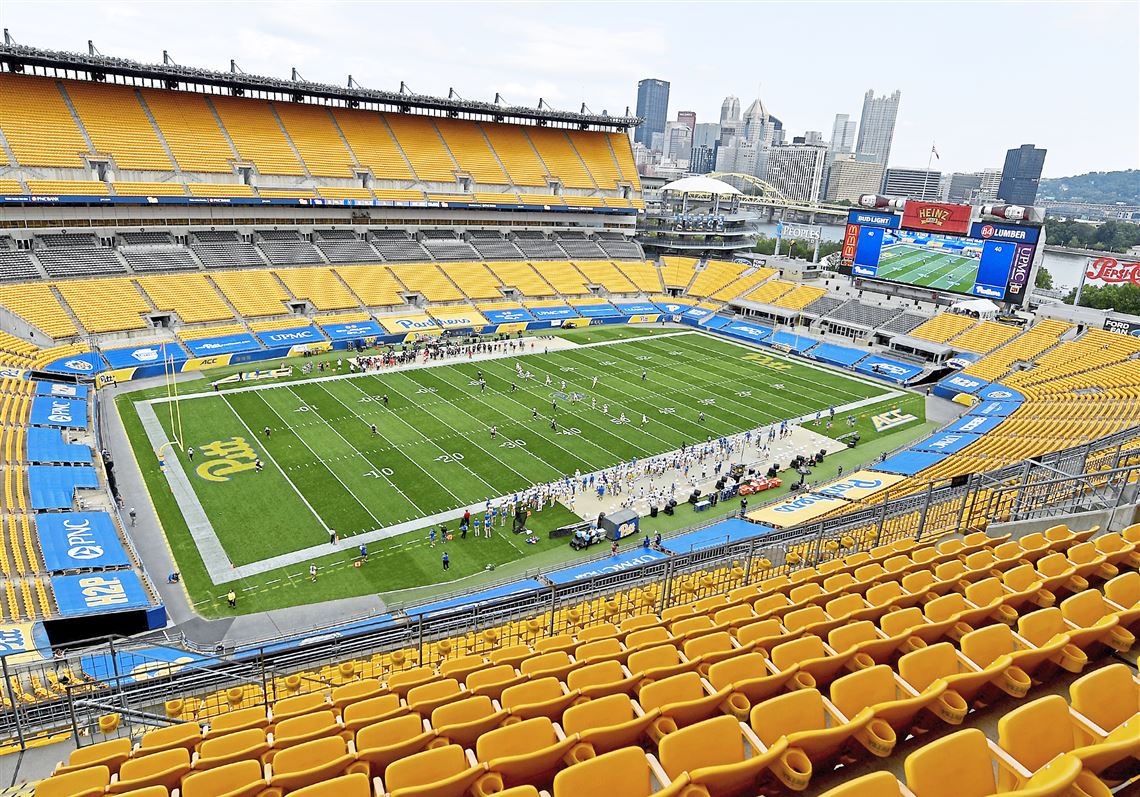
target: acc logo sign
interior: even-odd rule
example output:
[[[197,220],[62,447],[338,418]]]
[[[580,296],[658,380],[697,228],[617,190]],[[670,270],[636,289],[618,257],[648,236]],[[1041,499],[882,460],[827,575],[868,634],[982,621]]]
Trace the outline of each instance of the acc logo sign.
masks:
[[[881,432],[903,425],[912,421],[917,420],[916,416],[909,414],[905,414],[896,409],[893,409],[872,417],[872,421],[876,431]]]
[[[243,437],[233,437],[226,441],[215,441],[201,446],[200,450],[203,455],[210,458],[198,465],[195,471],[200,478],[215,482],[227,482],[233,474],[254,469],[258,457],[248,442]]]

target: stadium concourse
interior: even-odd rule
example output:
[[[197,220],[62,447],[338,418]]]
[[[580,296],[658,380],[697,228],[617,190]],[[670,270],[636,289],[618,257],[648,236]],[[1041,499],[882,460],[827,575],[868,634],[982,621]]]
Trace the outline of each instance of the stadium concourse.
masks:
[[[1122,794],[1134,788],[1140,741],[1135,633],[1140,623],[1140,530],[1134,505],[1140,465],[1140,342],[1057,311],[969,313],[937,291],[873,299],[836,272],[801,280],[793,263],[645,257],[632,232],[644,204],[627,134],[636,119],[335,87],[3,45],[0,49],[0,201],[0,433],[2,437],[0,770],[17,795],[509,795],[691,795]],[[515,491],[549,501],[553,485],[663,464],[662,480],[752,449],[753,478],[698,483],[729,505],[791,454],[850,456],[851,469],[689,528],[649,545],[628,532],[615,553],[527,563],[507,530],[495,536],[524,567],[502,578],[454,582],[455,593],[389,605],[375,598],[255,614],[277,633],[242,640],[240,611],[255,599],[229,571],[284,555],[310,562],[311,541],[363,565],[362,535],[463,511]],[[846,429],[922,428],[926,392],[941,428],[874,458],[846,448]],[[195,591],[227,599],[224,620],[167,623]],[[230,524],[230,548],[210,562],[206,529]],[[215,504],[206,489],[228,481],[263,485]],[[567,518],[587,526],[604,498],[597,489]],[[317,505],[327,498],[355,513],[357,526]],[[868,241],[894,217],[865,213]],[[197,436],[227,418],[226,438]],[[430,457],[399,457],[414,445],[432,449]],[[1031,229],[988,224],[990,236]],[[579,434],[551,435],[571,417]],[[414,569],[412,551],[390,577]],[[314,568],[311,589],[333,581]]]

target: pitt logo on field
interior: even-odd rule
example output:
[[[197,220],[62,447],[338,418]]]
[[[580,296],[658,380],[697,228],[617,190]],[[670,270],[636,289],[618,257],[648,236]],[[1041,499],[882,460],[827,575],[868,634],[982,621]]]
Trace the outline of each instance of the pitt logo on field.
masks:
[[[229,481],[233,474],[254,469],[258,457],[248,442],[243,437],[233,437],[225,441],[214,441],[201,446],[200,451],[207,459],[197,466],[196,472],[199,477],[209,481],[218,482]]]
[[[940,227],[949,219],[950,213],[947,209],[935,206],[927,206],[919,209],[917,213],[917,217],[922,224]]]

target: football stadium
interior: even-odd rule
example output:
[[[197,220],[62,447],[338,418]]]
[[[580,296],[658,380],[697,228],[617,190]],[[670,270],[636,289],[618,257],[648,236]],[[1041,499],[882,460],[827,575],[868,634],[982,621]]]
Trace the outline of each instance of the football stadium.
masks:
[[[1140,773],[1140,511],[1140,340],[1105,328],[1107,313],[1028,301],[1045,239],[1039,210],[870,201],[849,212],[842,253],[818,265],[787,258],[647,257],[636,235],[638,220],[660,211],[639,177],[629,136],[638,117],[568,111],[312,82],[4,43],[0,48],[0,730],[0,797],[401,797],[898,796],[1135,794]]]

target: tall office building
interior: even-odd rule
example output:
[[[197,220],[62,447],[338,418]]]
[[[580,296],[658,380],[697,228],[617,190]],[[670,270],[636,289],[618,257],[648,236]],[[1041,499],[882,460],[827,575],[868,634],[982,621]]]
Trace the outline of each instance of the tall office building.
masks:
[[[938,201],[940,197],[940,189],[941,173],[936,170],[905,168],[888,168],[885,173],[883,193],[891,197],[899,197],[924,201]]]
[[[854,153],[855,138],[857,125],[855,121],[850,119],[849,114],[836,114],[834,120],[832,134],[829,146],[829,153],[833,159],[836,154]]]
[[[720,137],[720,125],[716,123],[698,123],[695,128],[693,138],[693,146],[714,148]]]
[[[773,146],[768,153],[765,180],[790,200],[804,202],[817,202],[821,194],[824,164],[826,159],[826,147],[819,143],[807,143],[803,137],[796,137],[791,144],[784,144]]]
[[[956,204],[968,204],[973,201],[973,197],[979,193],[982,185],[982,173],[953,173],[950,177],[949,188],[947,194],[946,201]]]
[[[679,111],[677,114],[677,121],[687,125],[692,133],[695,133],[697,123],[696,120],[696,113],[692,111]]]
[[[1012,204],[1028,206],[1035,202],[1039,183],[1047,150],[1031,144],[1024,144],[1018,148],[1007,151],[997,196],[1000,201]]]
[[[826,143],[823,137],[822,131],[807,130],[803,138],[803,143],[826,146]],[[793,143],[795,143],[795,139],[793,139]]]
[[[773,145],[782,142],[783,130],[779,120],[770,116],[760,100],[756,98],[745,112],[737,133],[726,139],[724,121],[722,127],[721,145],[717,148],[716,171],[739,173],[762,177],[766,170],[768,153]]]
[[[689,162],[692,145],[692,131],[687,124],[682,121],[671,121],[666,123],[666,128],[664,139],[663,159],[679,164]]]
[[[689,171],[696,174],[706,174],[715,170],[715,147],[707,145],[699,145],[693,147],[691,153],[689,163]]]
[[[876,97],[872,88],[865,95],[857,138],[856,153],[860,160],[874,162],[886,167],[888,163],[901,94],[897,89],[893,94]]]
[[[978,196],[975,202],[991,202],[997,199],[1001,180],[1003,173],[1001,169],[991,168],[987,168],[980,173],[981,179],[981,183]]]
[[[720,143],[724,145],[728,144],[734,136],[739,134],[741,127],[741,115],[740,102],[737,97],[730,95],[725,98],[722,104],[720,119]]]
[[[883,179],[883,168],[880,164],[857,160],[853,153],[839,153],[833,159],[828,169],[826,197],[828,201],[840,202],[845,200],[854,204],[858,202],[859,197],[865,194],[878,194],[881,188]]]
[[[663,136],[668,113],[670,82],[658,79],[642,79],[638,84],[636,113],[643,121],[635,133],[635,140],[652,149],[653,134],[657,133]]]

